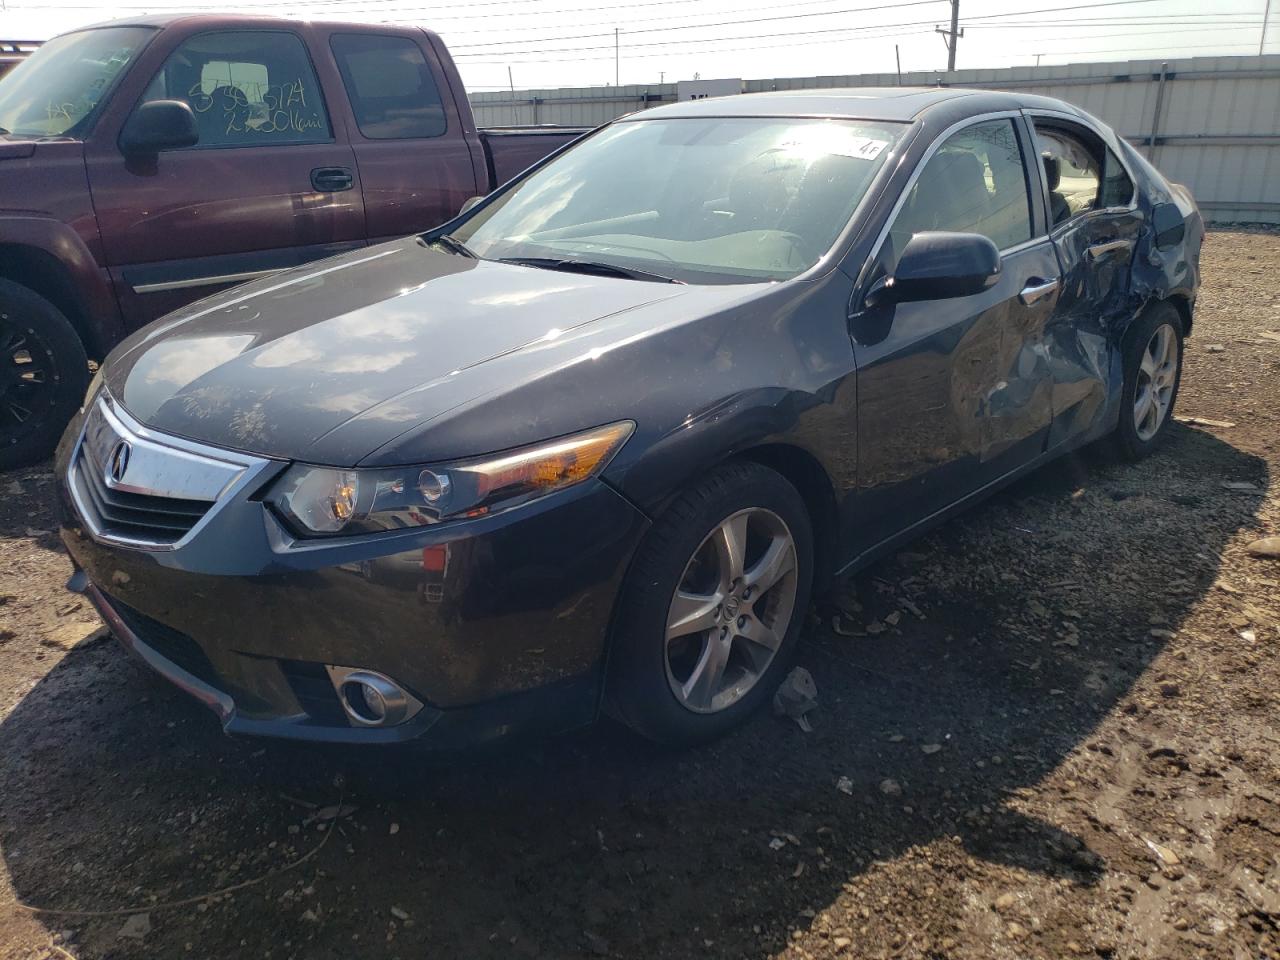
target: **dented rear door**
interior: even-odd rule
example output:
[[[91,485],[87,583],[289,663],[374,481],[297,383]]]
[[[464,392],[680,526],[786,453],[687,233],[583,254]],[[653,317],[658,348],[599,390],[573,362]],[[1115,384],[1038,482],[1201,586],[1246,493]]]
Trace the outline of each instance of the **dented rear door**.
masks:
[[[1092,130],[1054,118],[1033,118],[1040,145],[1050,219],[1056,205],[1060,222],[1053,225],[1051,235],[1061,268],[1061,287],[1055,310],[1046,325],[1045,343],[1052,380],[1053,423],[1048,444],[1053,447],[1103,428],[1111,399],[1121,388],[1120,339],[1135,311],[1131,285],[1131,264],[1143,219],[1134,201],[1134,184],[1114,154]],[[1064,154],[1056,177],[1044,159]]]

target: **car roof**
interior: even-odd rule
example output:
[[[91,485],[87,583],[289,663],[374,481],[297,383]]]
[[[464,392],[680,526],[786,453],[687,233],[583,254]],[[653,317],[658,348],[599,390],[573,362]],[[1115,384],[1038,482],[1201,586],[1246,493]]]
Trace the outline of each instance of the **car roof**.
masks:
[[[824,89],[794,89],[687,101],[661,106],[630,116],[634,120],[706,117],[818,117],[911,122],[931,110],[940,109],[958,115],[973,115],[1001,110],[1046,109],[1079,114],[1078,110],[1063,102],[1049,98],[1010,92],[950,87],[852,87]]]

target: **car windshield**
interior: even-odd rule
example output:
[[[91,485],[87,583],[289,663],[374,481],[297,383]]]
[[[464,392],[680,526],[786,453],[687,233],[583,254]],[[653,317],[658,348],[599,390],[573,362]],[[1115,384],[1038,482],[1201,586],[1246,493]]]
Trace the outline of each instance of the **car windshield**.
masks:
[[[80,127],[153,30],[142,27],[111,27],[68,33],[50,40],[0,80],[0,128],[15,136],[38,137],[77,136]]]
[[[815,264],[836,240],[906,127],[901,124],[847,120],[775,118],[703,118],[621,121],[592,136],[526,178],[452,234],[478,256],[488,259],[572,260],[641,270],[691,283],[757,282],[793,278]]]

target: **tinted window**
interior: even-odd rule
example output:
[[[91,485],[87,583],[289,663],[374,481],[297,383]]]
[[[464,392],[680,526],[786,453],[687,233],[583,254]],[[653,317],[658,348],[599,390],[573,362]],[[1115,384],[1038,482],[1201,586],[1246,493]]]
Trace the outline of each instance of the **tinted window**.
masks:
[[[1016,133],[1011,120],[995,120],[969,126],[949,137],[929,160],[910,191],[891,232],[895,252],[900,250],[915,232],[946,231],[977,233],[989,237],[1001,250],[1031,239],[1030,203],[1024,166]]]
[[[1133,184],[1125,169],[1116,155],[1109,148],[1106,153],[1100,201],[1101,207],[1127,207],[1131,202],[1134,189]]]
[[[149,86],[143,100],[178,99],[188,103],[196,116],[200,137],[197,147],[248,146],[325,141],[331,139],[330,125],[314,72],[301,40],[290,32],[238,31],[203,34],[189,39],[173,53]]]
[[[1097,158],[1082,139],[1057,128],[1046,128],[1036,124],[1036,133],[1048,184],[1051,224],[1057,225],[1078,214],[1096,208],[1102,179]]]
[[[446,123],[442,102],[429,66],[419,46],[410,39],[402,37],[355,35],[337,35],[330,40],[361,133],[369,139],[399,139],[437,137],[445,132]]]

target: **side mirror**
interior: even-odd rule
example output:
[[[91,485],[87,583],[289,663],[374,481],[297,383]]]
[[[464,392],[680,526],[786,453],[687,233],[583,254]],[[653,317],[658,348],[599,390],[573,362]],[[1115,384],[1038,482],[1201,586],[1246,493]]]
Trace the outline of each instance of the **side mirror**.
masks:
[[[154,155],[162,151],[193,146],[199,141],[199,133],[195,117],[191,109],[185,102],[174,100],[155,100],[140,105],[127,120],[120,134],[119,145],[125,156]]]
[[[1175,246],[1183,240],[1186,228],[1185,219],[1176,204],[1171,202],[1163,202],[1155,205],[1152,209],[1152,226],[1154,237],[1154,245],[1157,249],[1164,250]]]
[[[900,303],[946,299],[974,295],[988,289],[997,282],[1001,269],[1000,254],[994,243],[985,236],[969,233],[925,232],[913,235],[902,251],[893,274],[879,279],[867,294],[865,302],[868,307]]]
[[[480,203],[484,198],[480,196],[474,196],[467,199],[462,205],[459,211],[459,215],[464,214]]]

